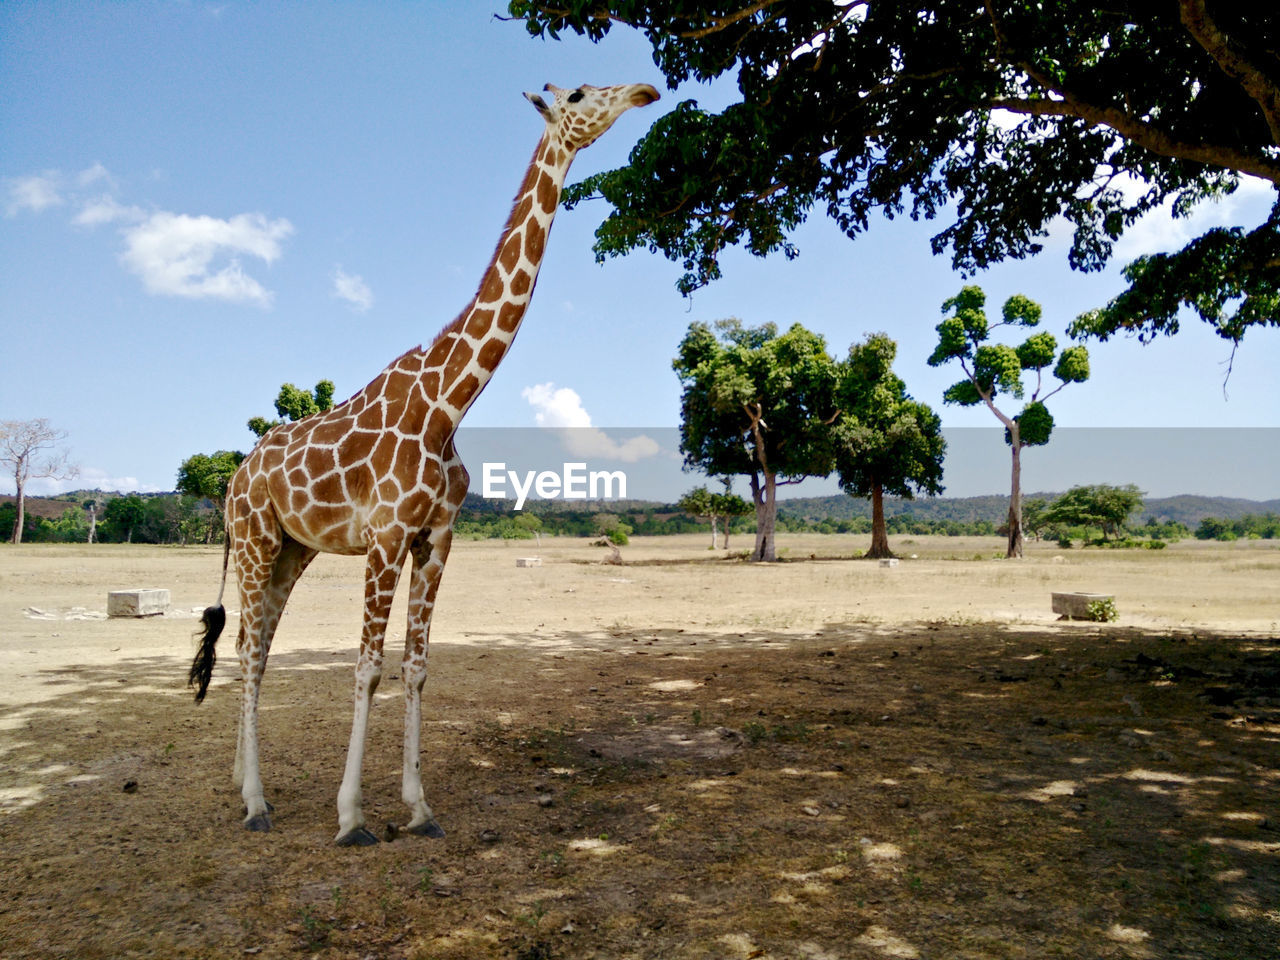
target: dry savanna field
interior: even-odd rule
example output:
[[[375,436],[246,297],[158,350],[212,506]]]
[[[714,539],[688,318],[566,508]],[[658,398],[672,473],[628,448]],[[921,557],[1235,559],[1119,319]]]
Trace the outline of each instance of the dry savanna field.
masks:
[[[210,697],[197,708],[184,684],[198,611],[216,596],[222,548],[24,546],[0,548],[0,950],[6,958],[676,958],[1263,958],[1280,956],[1280,546],[1272,542],[1178,543],[1162,551],[1068,550],[1032,543],[1023,562],[1003,561],[997,539],[896,538],[897,568],[853,558],[865,537],[782,536],[785,563],[752,566],[707,550],[702,536],[634,540],[614,567],[583,540],[457,543],[437,604],[425,701],[423,772],[444,840],[397,835],[403,707],[398,675],[404,597],[393,615],[384,683],[377,692],[364,775],[365,815],[386,842],[364,849],[335,848],[335,796],[344,761],[362,588],[361,560],[322,556],[298,585],[274,644],[262,701],[263,772],[275,826],[269,834],[246,833],[231,776],[238,702],[234,599]],[[1059,621],[1050,610],[1051,590],[1113,593],[1120,619],[1108,624]],[[109,589],[167,587],[170,613],[145,620],[105,619]],[[541,567],[517,568],[524,555],[540,555]]]

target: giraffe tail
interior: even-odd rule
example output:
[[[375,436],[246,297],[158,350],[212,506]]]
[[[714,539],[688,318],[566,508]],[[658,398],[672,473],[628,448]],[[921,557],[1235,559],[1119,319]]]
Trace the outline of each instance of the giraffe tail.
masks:
[[[222,583],[217,600],[214,605],[205,609],[201,619],[203,633],[199,634],[199,646],[189,672],[188,685],[196,688],[195,699],[196,704],[203,702],[211,680],[216,659],[216,643],[225,626],[226,613],[221,601],[226,582],[231,537],[227,537],[224,548],[224,557]]]

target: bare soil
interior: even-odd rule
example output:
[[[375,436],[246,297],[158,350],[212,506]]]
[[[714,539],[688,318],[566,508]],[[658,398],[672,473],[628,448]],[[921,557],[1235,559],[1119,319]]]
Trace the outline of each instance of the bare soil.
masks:
[[[263,771],[276,829],[247,834],[231,778],[237,706],[234,604],[209,700],[196,708],[184,683],[198,611],[216,596],[221,548],[31,546],[0,549],[0,946],[5,958],[735,958],[1263,958],[1280,956],[1280,557],[1276,543],[1177,544],[1164,551],[1069,551],[1033,543],[1023,562],[1002,561],[997,539],[896,538],[897,568],[851,558],[865,537],[783,537],[787,562],[755,567],[706,550],[702,536],[636,541],[613,567],[583,541],[456,544],[437,607],[425,708],[423,766],[428,798],[449,836],[436,842],[397,834],[402,715],[397,656],[390,656],[373,717],[363,785],[367,820],[388,841],[369,849],[336,849],[335,798],[346,748],[362,571],[359,559],[320,557],[297,588],[274,646],[263,697]],[[1057,621],[1048,596],[1057,589],[1113,593],[1121,619],[1110,624]],[[163,586],[173,593],[170,614],[145,620],[105,620],[107,590]],[[387,652],[403,640],[401,598]],[[542,567],[516,568],[516,556],[540,555]]]

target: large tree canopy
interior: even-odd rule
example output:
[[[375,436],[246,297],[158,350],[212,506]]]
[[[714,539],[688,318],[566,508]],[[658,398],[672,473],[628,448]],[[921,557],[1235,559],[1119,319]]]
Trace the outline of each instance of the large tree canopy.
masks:
[[[775,531],[777,486],[831,473],[832,457],[829,428],[835,414],[836,367],[822,337],[796,324],[780,336],[772,323],[746,328],[737,318],[717,321],[714,331],[702,322],[691,323],[672,364],[682,383],[681,449],[686,467],[717,476],[747,475],[756,514],[756,541],[751,560],[776,560]]]
[[[1206,199],[1232,192],[1246,174],[1280,186],[1280,6],[1248,0],[1121,0],[1102,6],[1067,0],[925,0],[912,4],[843,0],[652,0],[512,0],[510,9],[536,37],[575,31],[599,42],[619,23],[643,31],[670,86],[735,73],[741,100],[716,114],[686,100],[658,121],[632,152],[630,166],[592,177],[566,191],[568,203],[602,194],[614,208],[596,234],[600,258],[647,247],[683,264],[685,292],[719,277],[719,253],[738,244],[759,255],[797,252],[788,237],[816,206],[852,238],[867,228],[873,211],[952,221],[932,238],[934,253],[950,252],[954,267],[965,272],[1039,252],[1051,222],[1062,215],[1075,227],[1069,263],[1079,270],[1101,270],[1126,226],[1168,200],[1179,215]],[[1262,224],[1210,230],[1179,251],[1140,258],[1125,269],[1129,287],[1110,303],[1077,319],[1072,333],[1105,338],[1121,330],[1148,337],[1177,330],[1179,309],[1192,307],[1225,338],[1238,342],[1250,325],[1280,325],[1280,202]]]

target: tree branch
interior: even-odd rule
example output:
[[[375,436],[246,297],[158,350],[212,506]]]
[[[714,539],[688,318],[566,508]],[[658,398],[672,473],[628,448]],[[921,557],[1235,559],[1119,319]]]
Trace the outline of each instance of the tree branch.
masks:
[[[1115,108],[1085,102],[1061,90],[1056,90],[1029,74],[1051,92],[1057,93],[1064,99],[995,97],[987,101],[988,108],[1026,115],[1077,118],[1095,126],[1109,127],[1132,142],[1162,156],[1226,168],[1261,178],[1280,187],[1280,164],[1229,146],[1181,141],[1151,124]]]
[[[1189,35],[1209,54],[1226,75],[1239,82],[1244,91],[1258,103],[1270,130],[1273,142],[1280,145],[1280,90],[1261,69],[1241,52],[1208,12],[1204,0],[1180,0],[1180,18]]]
[[[688,39],[699,39],[721,31],[744,19],[748,18],[776,4],[780,0],[756,0],[758,1],[736,12],[723,17],[712,19],[709,25],[703,28],[681,31],[676,35]]]

